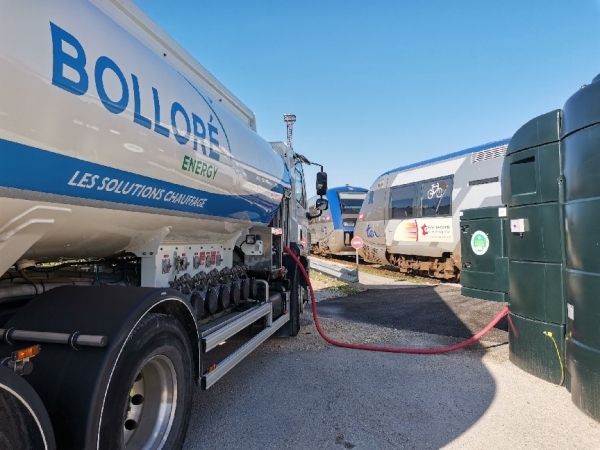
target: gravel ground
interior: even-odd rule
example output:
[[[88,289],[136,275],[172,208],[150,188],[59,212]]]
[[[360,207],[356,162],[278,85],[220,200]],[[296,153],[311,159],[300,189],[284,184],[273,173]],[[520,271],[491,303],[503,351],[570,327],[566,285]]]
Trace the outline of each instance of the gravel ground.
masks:
[[[396,329],[337,319],[331,319],[320,317],[320,324],[327,335],[334,339],[351,343],[367,343],[391,341],[407,335],[401,331]],[[331,278],[317,274],[311,274],[311,281],[315,295],[316,303],[329,299],[345,297],[349,291],[343,289],[348,285]],[[308,304],[305,313],[301,317],[301,334],[310,335],[321,341],[320,347],[331,347],[319,335],[315,325],[310,304]],[[306,342],[306,344],[300,344],[313,349],[317,342]],[[357,287],[349,293],[366,292],[364,288]]]
[[[208,391],[197,391],[185,449],[363,449],[489,449],[502,448],[525,449],[600,449],[600,428],[598,423],[581,412],[573,405],[566,389],[544,382],[518,369],[508,361],[508,345],[489,341],[470,349],[435,356],[405,355],[349,350],[328,345],[317,333],[311,314],[308,309],[302,316],[302,328],[297,338],[271,338]],[[450,345],[463,339],[335,318],[320,317],[321,325],[330,336],[341,341],[396,346],[432,347]],[[346,295],[349,289],[326,277],[311,276],[318,302]]]

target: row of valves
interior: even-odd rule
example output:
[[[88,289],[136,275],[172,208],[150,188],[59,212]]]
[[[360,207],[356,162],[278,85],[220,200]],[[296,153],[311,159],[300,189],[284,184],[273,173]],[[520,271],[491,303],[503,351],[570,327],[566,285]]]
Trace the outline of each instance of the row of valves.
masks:
[[[172,282],[170,286],[188,296],[192,305],[195,309],[197,318],[200,319],[207,316],[211,316],[233,305],[237,306],[249,298],[254,298],[257,294],[257,284],[255,279],[247,276],[247,266],[236,266],[232,268],[214,269],[208,273],[202,272],[197,274],[193,277],[186,273]]]

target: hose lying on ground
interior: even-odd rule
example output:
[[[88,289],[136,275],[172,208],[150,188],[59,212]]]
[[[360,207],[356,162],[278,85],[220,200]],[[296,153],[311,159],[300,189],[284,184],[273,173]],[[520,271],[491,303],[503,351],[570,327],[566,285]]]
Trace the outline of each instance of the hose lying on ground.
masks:
[[[315,324],[320,335],[326,342],[339,347],[362,350],[373,351],[397,353],[420,354],[439,354],[449,352],[463,348],[471,344],[480,339],[496,325],[509,311],[508,306],[505,306],[490,323],[479,332],[470,338],[460,343],[450,346],[439,348],[429,349],[407,348],[387,347],[362,344],[353,344],[337,341],[326,335],[322,329],[318,318],[315,295],[308,275],[300,261],[290,248],[284,245],[284,250],[290,255],[303,275],[308,285],[311,297],[312,310]]]

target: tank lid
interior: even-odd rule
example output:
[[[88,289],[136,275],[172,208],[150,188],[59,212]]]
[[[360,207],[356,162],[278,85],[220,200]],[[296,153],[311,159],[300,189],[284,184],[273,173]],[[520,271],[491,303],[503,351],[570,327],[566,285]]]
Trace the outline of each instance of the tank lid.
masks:
[[[560,137],[560,126],[561,110],[558,109],[536,117],[519,128],[515,133],[511,139],[506,152],[507,155],[530,148],[558,141]]]
[[[561,139],[576,131],[600,122],[600,74],[593,79],[591,84],[583,86],[567,100],[563,108],[563,121],[561,133]]]

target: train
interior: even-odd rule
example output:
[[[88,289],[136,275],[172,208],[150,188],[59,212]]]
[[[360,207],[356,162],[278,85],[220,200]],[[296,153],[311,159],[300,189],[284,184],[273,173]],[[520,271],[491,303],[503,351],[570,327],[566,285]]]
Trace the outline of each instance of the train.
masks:
[[[356,223],[354,234],[364,240],[359,253],[366,262],[395,266],[403,273],[426,276],[449,281],[459,281],[461,269],[460,228],[460,213],[465,209],[501,204],[501,192],[500,177],[504,158],[510,139],[502,139],[434,158],[400,167],[383,173],[374,181],[365,198]]]
[[[311,219],[309,225],[310,249],[313,254],[325,256],[343,256],[355,254],[355,249],[349,244],[354,236],[354,230],[361,207],[368,191],[366,188],[345,185],[345,186],[329,188],[326,193],[329,206],[327,213]],[[315,204],[320,197],[316,196],[309,200],[308,206],[309,210],[315,210]]]

